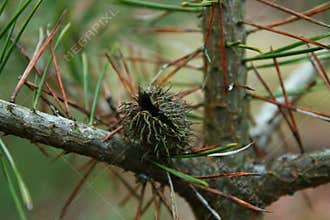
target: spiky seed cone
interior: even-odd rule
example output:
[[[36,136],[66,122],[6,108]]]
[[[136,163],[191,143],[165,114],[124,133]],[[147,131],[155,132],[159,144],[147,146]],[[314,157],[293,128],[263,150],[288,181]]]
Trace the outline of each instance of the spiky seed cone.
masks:
[[[162,88],[155,86],[150,86],[145,89],[139,88],[139,92],[133,101],[124,103],[120,109],[121,113],[125,114],[125,118],[123,120],[124,132],[130,141],[140,143],[146,152],[154,154],[157,156],[162,155],[166,155],[177,154],[183,151],[188,145],[188,139],[190,132],[190,126],[191,124],[187,118],[188,111],[185,103],[181,99],[177,99],[174,94]]]

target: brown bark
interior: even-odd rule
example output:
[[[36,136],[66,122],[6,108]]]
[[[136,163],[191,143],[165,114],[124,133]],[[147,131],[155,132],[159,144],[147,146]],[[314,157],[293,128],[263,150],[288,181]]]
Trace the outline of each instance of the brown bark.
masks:
[[[217,5],[215,5],[214,21],[208,44],[207,42],[206,49],[211,62],[206,64],[208,67],[205,73],[205,105],[205,109],[204,132],[204,140],[206,145],[215,144],[225,144],[231,142],[236,142],[246,144],[248,140],[247,100],[245,96],[245,90],[239,87],[235,87],[231,90],[229,90],[230,85],[238,84],[242,85],[246,84],[247,72],[245,66],[242,61],[245,53],[243,49],[232,47],[226,47],[224,52],[222,43],[239,41],[244,44],[246,37],[245,28],[240,22],[244,15],[245,1],[239,0],[226,0],[222,2],[221,8]],[[254,204],[262,205],[262,203],[251,188],[249,182],[237,181],[234,178],[221,181],[221,190],[231,194],[241,195],[241,198],[246,199]],[[218,201],[218,210],[225,219],[248,219],[249,213],[240,207],[228,201]],[[217,172],[229,172],[233,170],[244,170],[247,166],[246,162],[250,156],[248,152],[239,156],[219,160],[213,163],[222,163]],[[205,38],[209,30],[209,20],[212,9],[210,8],[203,12],[203,19],[202,24]],[[199,214],[201,220],[204,213]]]

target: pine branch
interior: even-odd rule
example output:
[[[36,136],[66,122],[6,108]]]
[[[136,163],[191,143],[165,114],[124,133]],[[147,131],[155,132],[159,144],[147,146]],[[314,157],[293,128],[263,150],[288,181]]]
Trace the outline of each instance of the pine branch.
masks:
[[[13,104],[2,100],[0,100],[0,130],[5,134],[9,134],[28,139],[33,142],[42,143],[71,152],[91,157],[99,161],[103,161],[112,164],[121,164],[125,162],[125,157],[133,147],[123,141],[116,136],[106,142],[101,141],[109,133],[103,130],[79,123],[73,121],[59,116],[55,116],[44,113]]]
[[[0,132],[7,135],[13,135],[25,138],[31,141],[41,143],[64,150],[93,158],[97,160],[118,166],[124,169],[137,173],[146,173],[152,178],[165,184],[169,184],[163,171],[152,166],[141,162],[141,158],[144,152],[138,152],[138,147],[128,143],[117,136],[115,136],[105,143],[101,140],[110,133],[109,132],[80,123],[58,116],[54,116],[4,101],[0,99]],[[306,154],[299,157],[296,155],[286,155],[275,161],[268,172],[262,171],[260,177],[243,177],[234,181],[230,178],[226,179],[235,186],[233,193],[238,197],[246,200],[263,207],[278,199],[280,196],[293,193],[304,188],[313,187],[330,182],[330,150],[328,149],[323,151]],[[231,172],[234,170],[220,160],[209,160],[209,158],[201,158],[187,160],[177,159],[174,164],[181,170],[195,172],[191,175],[206,175],[218,172]],[[194,206],[201,205],[198,198],[192,198],[194,194],[184,182],[173,179],[177,192],[190,200],[195,200]],[[212,186],[219,189],[223,187],[221,179],[208,181]],[[204,197],[209,201],[215,201],[219,199],[216,195],[210,194],[205,194]],[[254,172],[261,169],[246,165]],[[247,189],[241,186],[254,186]]]
[[[262,200],[267,204],[270,204],[284,195],[290,195],[300,190],[312,187],[316,187],[322,184],[329,183],[330,181],[330,149],[325,149],[323,150],[304,154],[300,156],[293,154],[287,154],[280,157],[275,161],[272,164],[266,175],[259,178],[255,178],[255,187],[259,189],[257,193]]]

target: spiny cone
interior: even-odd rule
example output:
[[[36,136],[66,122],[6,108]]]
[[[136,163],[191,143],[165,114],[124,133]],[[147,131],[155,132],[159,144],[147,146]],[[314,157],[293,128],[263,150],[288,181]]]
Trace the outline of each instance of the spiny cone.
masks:
[[[155,86],[150,86],[145,89],[139,88],[139,92],[133,101],[124,103],[120,109],[121,113],[125,114],[125,118],[123,119],[124,131],[125,134],[131,142],[139,143],[144,148],[143,150],[149,153],[157,155],[155,156],[177,154],[184,151],[188,144],[188,138],[190,134],[190,126],[191,124],[187,118],[188,111],[184,101],[175,97],[175,95],[168,90]]]

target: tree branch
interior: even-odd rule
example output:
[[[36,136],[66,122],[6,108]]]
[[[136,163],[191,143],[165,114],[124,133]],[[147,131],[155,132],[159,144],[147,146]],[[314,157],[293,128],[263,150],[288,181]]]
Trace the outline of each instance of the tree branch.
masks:
[[[256,188],[258,188],[257,194],[266,204],[270,204],[284,195],[290,195],[300,190],[311,187],[315,187],[330,182],[330,149],[323,149],[325,150],[308,153],[300,156],[292,154],[287,154],[280,157],[275,161],[272,164],[266,175],[264,175],[258,179],[254,179]]]
[[[167,183],[165,172],[147,163],[140,161],[143,153],[139,151],[139,147],[129,143],[117,136],[106,142],[101,141],[109,132],[80,123],[58,116],[54,116],[4,101],[0,99],[0,131],[5,134],[18,136],[36,142],[41,143],[67,151],[94,158],[97,160],[112,164],[135,173],[144,173],[166,185]],[[317,186],[324,183],[330,182],[330,150],[328,149],[321,152],[309,153],[299,157],[295,155],[286,155],[275,161],[267,173],[263,165],[256,166],[248,165],[245,171],[258,172],[264,175],[260,177],[226,178],[233,186],[229,193],[255,204],[264,207],[277,199],[281,196],[287,194],[291,194],[297,191],[305,188]],[[196,159],[178,160],[174,161],[176,167],[183,171],[193,175],[208,175],[220,172],[234,172],[233,168],[228,167],[223,161],[210,158],[200,158]],[[197,207],[202,205],[191,189],[183,182],[173,177],[174,188],[177,192],[190,201]],[[223,200],[219,200],[218,196],[207,193],[203,196],[216,207],[220,207]],[[217,179],[208,181],[211,187],[223,190],[223,180]]]
[[[55,116],[33,110],[4,101],[0,99],[0,130],[6,134],[10,134],[31,140],[31,141],[45,144],[71,152],[91,157],[110,164],[117,164],[119,165],[124,163],[126,154],[134,149],[134,147],[126,143],[116,136],[106,142],[101,141],[109,132],[100,129],[91,127],[59,116]]]

